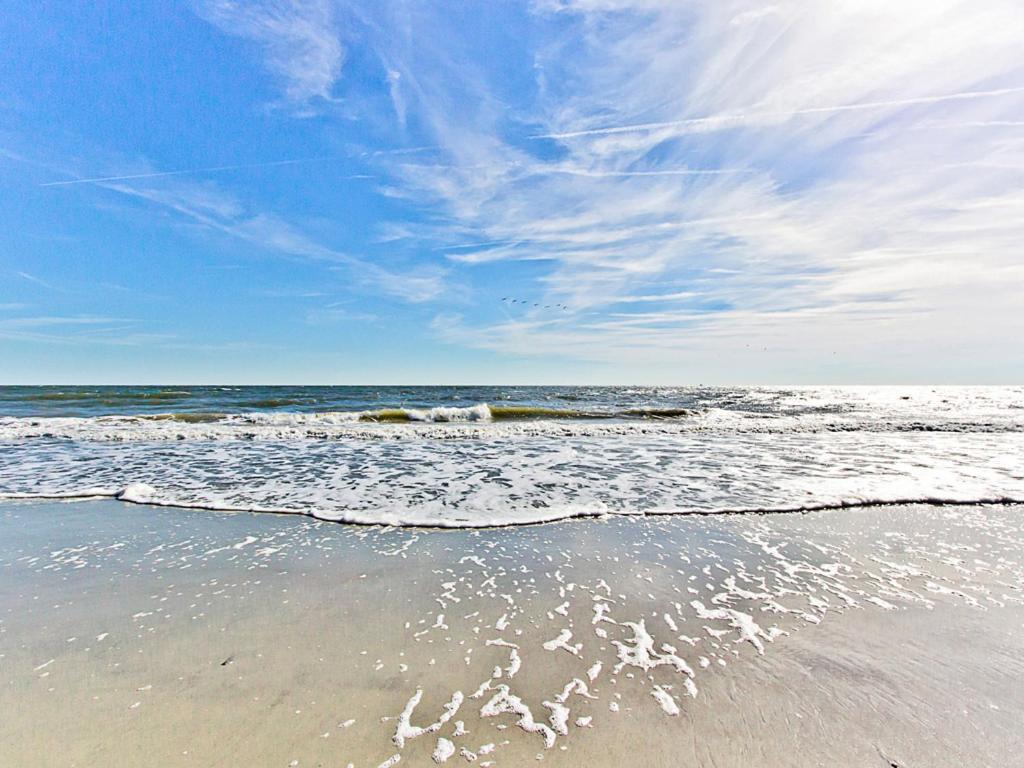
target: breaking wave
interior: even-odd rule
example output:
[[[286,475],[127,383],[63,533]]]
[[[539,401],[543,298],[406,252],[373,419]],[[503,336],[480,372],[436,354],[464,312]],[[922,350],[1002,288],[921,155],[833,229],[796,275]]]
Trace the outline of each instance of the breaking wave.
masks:
[[[495,406],[483,403],[467,407],[385,408],[368,410],[296,411],[267,410],[236,413],[194,412],[91,416],[0,417],[0,441],[39,438],[102,441],[219,440],[328,440],[332,439],[413,440],[491,439],[509,437],[606,437],[646,435],[679,435],[697,433],[739,434],[902,433],[1024,433],[1024,414],[1004,415],[1000,418],[957,416],[920,418],[898,414],[879,416],[829,411],[771,414],[713,408],[645,408],[608,411],[509,405]]]
[[[271,424],[295,426],[310,424],[387,423],[436,423],[531,420],[553,419],[559,420],[630,419],[677,419],[694,415],[698,411],[681,408],[646,408],[609,411],[570,409],[523,405],[493,405],[482,403],[466,407],[437,406],[423,409],[403,407],[348,411],[302,412],[257,412],[233,414],[173,413],[148,415],[140,418],[155,420],[169,420],[189,423],[221,421],[249,424]],[[278,407],[293,402],[277,400],[257,403],[260,407]]]

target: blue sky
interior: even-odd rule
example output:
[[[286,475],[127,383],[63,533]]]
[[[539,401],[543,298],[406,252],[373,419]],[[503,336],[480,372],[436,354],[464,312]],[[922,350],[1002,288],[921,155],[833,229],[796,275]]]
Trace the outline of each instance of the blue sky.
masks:
[[[1019,382],[1024,379],[1024,57],[1024,9],[1018,1],[801,2],[550,0],[516,3],[283,0],[52,4],[3,0],[0,12],[0,383],[190,382],[315,383],[617,383]]]

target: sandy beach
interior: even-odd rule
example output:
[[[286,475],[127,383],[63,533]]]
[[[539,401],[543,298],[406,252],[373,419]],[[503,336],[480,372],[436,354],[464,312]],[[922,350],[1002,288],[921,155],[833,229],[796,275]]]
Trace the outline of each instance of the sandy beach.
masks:
[[[785,2],[682,0],[196,0],[138,3],[14,0],[0,4],[0,768],[1024,768],[1024,0]]]
[[[43,766],[375,766],[397,764],[731,766],[820,765],[1009,765],[1024,746],[1024,691],[1024,527],[1019,506],[889,507],[797,514],[571,520],[540,526],[475,530],[419,530],[348,526],[280,515],[191,511],[101,501],[5,503],[0,510],[0,763]]]

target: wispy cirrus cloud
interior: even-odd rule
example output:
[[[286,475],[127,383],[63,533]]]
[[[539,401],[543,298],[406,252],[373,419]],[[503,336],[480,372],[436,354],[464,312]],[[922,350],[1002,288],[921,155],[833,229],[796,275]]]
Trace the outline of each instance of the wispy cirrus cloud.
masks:
[[[39,187],[55,187],[70,186],[82,184],[97,184],[106,182],[142,180],[185,175],[200,175],[240,170],[270,168],[323,162],[331,158],[306,158],[300,159],[282,160],[230,165],[210,166],[198,168],[172,170],[168,171],[152,171],[136,173],[85,178],[78,178],[40,183]]]
[[[274,349],[274,345],[248,341],[198,342],[181,338],[178,334],[143,331],[139,320],[98,315],[48,315],[44,316],[28,316],[0,319],[0,339],[33,344],[44,344],[71,347],[141,347],[212,354]]]
[[[0,318],[0,338],[18,341],[65,344],[94,343],[128,345],[165,338],[164,336],[141,333],[137,330],[138,321],[132,319],[99,315],[78,314],[74,315],[41,315]]]
[[[734,364],[758,372],[762,351],[790,371],[833,352],[858,360],[924,361],[990,355],[1024,335],[1024,316],[1017,307],[1024,280],[1018,245],[1024,238],[1024,67],[1020,56],[1024,9],[1017,0],[860,0],[849,2],[715,0],[548,0],[480,7],[478,25],[445,3],[200,0],[195,8],[222,31],[254,43],[292,115],[305,116],[338,99],[346,50],[353,52],[344,77],[345,116],[329,110],[322,127],[333,152],[341,145],[380,182],[359,199],[366,251],[310,222],[330,207],[314,204],[310,218],[279,213],[304,207],[275,188],[259,203],[260,190],[188,178],[197,171],[146,169],[83,176],[69,181],[119,195],[207,238],[226,238],[268,255],[323,264],[330,292],[385,294],[413,303],[446,302],[428,334],[455,345],[559,360],[573,358],[635,365],[641,375],[670,363],[678,373]],[[374,314],[339,306],[302,310],[310,323]],[[329,189],[328,180],[302,188],[314,195]]]
[[[520,265],[538,300],[522,307],[440,315],[434,331],[454,343],[497,350],[649,363],[712,354],[715,346],[766,342],[798,356],[809,350],[965,351],[990,335],[1024,331],[1013,309],[1024,280],[1016,244],[1024,235],[1024,146],[1015,126],[1024,116],[1024,70],[1017,51],[1024,32],[1024,10],[1012,2],[813,3],[793,2],[762,8],[750,3],[568,2],[534,3],[535,90],[511,111],[499,96],[502,73],[480,65],[455,76],[463,53],[427,43],[410,52],[394,41],[375,40],[409,85],[407,111],[429,130],[424,138],[439,148],[430,163],[384,162],[397,196],[431,201],[431,220],[406,229],[406,237],[432,243],[466,274],[483,267]],[[457,34],[440,15],[418,14],[419,40],[446,40]],[[573,308],[567,317],[532,307],[558,302]]]
[[[17,271],[16,275],[22,279],[36,285],[51,291],[58,291],[63,290],[49,282],[30,273],[23,271]]]
[[[883,101],[806,107],[787,111],[753,111],[744,113],[715,115],[670,121],[609,126],[538,135],[533,138],[565,139],[626,133],[677,131],[720,129],[762,123],[771,123],[805,116],[834,114],[857,111],[873,111],[934,104],[973,99],[984,99],[1017,95],[1024,92],[1024,87],[1005,88],[913,97]]]
[[[37,316],[0,319],[0,327],[7,328],[28,328],[58,326],[108,326],[136,322],[130,319],[88,315],[75,315],[73,316]]]
[[[195,7],[198,14],[228,34],[252,40],[262,48],[268,69],[281,80],[286,98],[294,104],[308,106],[313,99],[332,100],[332,89],[342,70],[344,52],[335,22],[334,4],[328,0],[263,0],[259,3],[242,0],[196,0]]]
[[[95,181],[95,185],[134,200],[169,211],[183,224],[247,243],[269,254],[323,263],[331,269],[341,269],[362,287],[415,303],[429,301],[447,290],[445,271],[434,267],[420,267],[396,271],[321,242],[280,216],[253,206],[213,184],[161,178],[159,184],[148,185],[119,181]]]
[[[355,310],[350,306],[350,302],[331,302],[322,306],[308,310],[305,316],[306,322],[312,325],[320,325],[338,323],[352,323],[363,324],[376,322],[379,318],[376,314]]]

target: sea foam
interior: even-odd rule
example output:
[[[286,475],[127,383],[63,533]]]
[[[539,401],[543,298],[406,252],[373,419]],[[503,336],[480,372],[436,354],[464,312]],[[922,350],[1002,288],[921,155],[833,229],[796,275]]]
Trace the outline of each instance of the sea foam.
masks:
[[[530,390],[527,403],[510,402],[498,389],[463,388],[445,392],[451,402],[421,407],[378,407],[380,393],[360,394],[359,407],[283,411],[279,403],[346,403],[348,389],[298,388],[254,394],[233,390],[225,395],[205,387],[199,394],[175,390],[122,393],[131,404],[114,413],[73,416],[30,414],[0,416],[0,496],[11,498],[109,497],[156,505],[294,513],[326,520],[370,524],[463,527],[541,523],[571,517],[811,510],[885,503],[989,503],[1024,499],[1024,391],[1019,388],[601,389]],[[139,397],[149,408],[179,397],[193,412],[139,412]],[[28,390],[17,407],[25,411],[30,397],[76,397],[75,404],[88,393]],[[88,394],[93,411],[114,396],[105,391]],[[494,396],[497,402],[464,404],[468,393]],[[224,411],[260,402],[273,403],[260,410]]]
[[[468,440],[446,439],[371,440],[347,437],[330,440],[73,440],[49,438],[0,442],[0,496],[15,498],[113,497],[132,502],[172,506],[303,514],[325,520],[367,524],[469,527],[539,523],[571,517],[803,510],[883,503],[994,503],[1024,498],[1024,433],[987,433],[687,434],[683,433],[545,437],[499,435]]]

